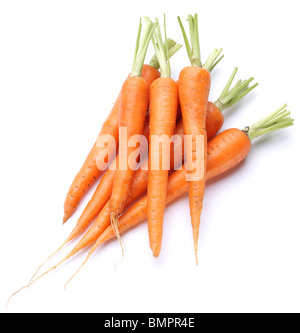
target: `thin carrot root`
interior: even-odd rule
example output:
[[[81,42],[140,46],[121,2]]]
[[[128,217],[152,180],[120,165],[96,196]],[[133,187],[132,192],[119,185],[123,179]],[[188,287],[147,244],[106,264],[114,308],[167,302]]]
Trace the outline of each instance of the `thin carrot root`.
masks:
[[[194,253],[195,257],[196,265],[198,265],[198,244],[199,232],[198,230],[194,230],[193,234],[194,248]]]
[[[39,279],[55,269],[62,264],[68,259],[72,256],[69,254],[60,261],[55,265],[39,276],[33,280],[31,279],[29,283],[28,284],[23,286],[16,291],[8,298],[7,302],[7,306],[8,308],[8,304],[12,297],[18,293],[22,290],[29,287],[30,286]]]
[[[91,256],[102,242],[101,239],[101,235],[89,251],[85,259],[82,263],[80,267],[79,267],[71,277],[66,283],[64,287],[64,289],[79,272],[87,262]]]
[[[65,257],[55,265],[50,268],[42,274],[30,282],[28,285],[29,286],[44,276],[58,267],[62,264],[68,259],[69,259],[69,255],[68,255]]]
[[[195,239],[194,242],[194,251],[196,263],[197,266],[198,264],[198,243]]]
[[[46,263],[47,262],[59,252],[69,241],[68,238],[62,245],[49,256],[48,257],[48,258],[41,263],[36,270],[32,276],[29,281],[30,284],[32,281],[39,271]]]
[[[121,259],[124,257],[125,251],[125,247],[120,235],[118,224],[119,219],[119,215],[114,213],[111,213],[111,224],[114,232],[120,244],[122,250],[122,254]]]
[[[6,305],[6,309],[8,309],[8,307],[9,303],[13,296],[14,296],[22,290],[30,286],[31,283],[26,284],[28,285],[23,286],[13,293],[11,294],[7,301]]]
[[[23,286],[16,291],[8,298],[6,307],[8,308],[8,304],[12,297],[18,293],[22,290],[29,287],[30,285],[39,279],[47,273],[48,273],[53,270],[69,258],[67,256],[56,265],[51,268],[35,279],[34,278],[38,272],[46,262],[56,254],[65,246],[68,241],[67,239],[59,248],[55,251],[45,260],[40,264],[30,279],[28,284]]]
[[[64,286],[64,288],[65,290],[67,286],[71,281],[79,272],[86,263],[91,255],[93,253],[89,253],[85,259],[82,263],[81,265],[75,272],[71,277],[66,283]]]

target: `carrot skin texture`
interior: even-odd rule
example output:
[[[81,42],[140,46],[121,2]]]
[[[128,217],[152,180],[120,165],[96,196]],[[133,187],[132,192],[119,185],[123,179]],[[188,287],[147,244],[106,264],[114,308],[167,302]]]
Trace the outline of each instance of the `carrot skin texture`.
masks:
[[[84,163],[74,179],[67,193],[64,205],[64,215],[63,222],[65,223],[72,215],[85,194],[93,183],[98,179],[103,172],[98,167],[96,163],[96,159],[103,154],[103,148],[97,146],[97,140],[96,140]],[[118,145],[119,137],[119,95],[112,109],[102,127],[97,139],[102,135],[110,135],[115,139],[116,145]],[[142,70],[142,76],[145,80],[149,87],[153,81],[160,77],[160,72],[152,66],[145,64]],[[104,161],[109,153],[105,149],[105,156],[99,159]]]
[[[215,104],[211,102],[208,102],[207,109],[206,123],[207,141],[211,140],[219,131],[222,127],[224,123],[224,117],[223,113],[219,110]],[[174,144],[171,145],[170,150],[170,170],[177,169],[181,165],[182,159],[179,155],[174,153],[178,150],[184,152],[184,129],[182,119],[178,119],[176,126],[175,135],[178,135],[178,140],[174,139]]]
[[[233,127],[232,129],[225,130],[217,135],[211,142],[208,146],[207,153],[209,164],[207,171],[207,179],[212,179],[222,174],[231,169],[245,159],[250,152],[251,148],[251,142],[246,134],[242,131]],[[227,148],[229,147],[234,147],[231,149]]]
[[[215,136],[219,131],[223,125],[224,123],[224,117],[223,113],[219,110],[215,104],[209,101],[208,100],[206,115],[206,121],[205,126],[207,135],[207,139],[209,140]]]
[[[199,230],[205,187],[205,175],[207,164],[207,157],[206,153],[207,147],[206,116],[211,80],[210,74],[207,70],[200,67],[191,67],[185,67],[180,73],[178,82],[179,96],[184,129],[184,134],[192,136],[192,142],[191,147],[188,147],[187,160],[187,167],[189,176],[193,174],[192,166],[196,163],[197,157],[196,137],[201,136],[204,138],[203,143],[204,147],[203,156],[201,175],[197,176],[199,179],[188,182],[189,186],[189,202],[191,219],[195,249],[195,256],[197,251],[197,245],[199,234]]]
[[[145,80],[141,77],[129,77],[124,83],[120,94],[119,109],[119,127],[126,128],[127,132],[126,162],[125,169],[118,167],[115,176],[110,203],[110,213],[116,217],[122,214],[134,177],[134,166],[129,164],[129,158],[136,148],[134,147],[128,147],[128,142],[131,137],[135,135],[142,135],[143,133],[146,117],[148,110],[149,95],[148,91],[149,89]],[[120,149],[121,147],[121,141],[120,143]]]
[[[148,206],[148,219],[149,243],[155,257],[158,257],[160,252],[163,232],[163,221],[167,191],[169,168],[163,165],[163,153],[161,144],[154,152],[154,142],[151,140],[155,137],[167,136],[168,138],[172,137],[175,131],[176,122],[178,107],[178,91],[177,84],[171,77],[163,77],[153,82],[150,88],[150,103],[149,108],[150,116],[150,133],[148,182],[147,193],[149,205]],[[153,165],[155,160],[157,165]]]
[[[208,143],[208,147],[206,181],[210,180],[226,172],[237,165],[247,157],[251,149],[251,142],[246,134],[241,130],[233,128],[220,133]],[[119,220],[119,231],[122,233],[147,219],[147,196],[144,196],[127,210]],[[170,204],[188,192],[188,185],[186,178],[187,171],[184,167],[182,170],[177,170],[169,177],[166,204]],[[95,246],[99,245],[108,240],[115,237],[113,229],[109,225],[102,234],[98,238]]]

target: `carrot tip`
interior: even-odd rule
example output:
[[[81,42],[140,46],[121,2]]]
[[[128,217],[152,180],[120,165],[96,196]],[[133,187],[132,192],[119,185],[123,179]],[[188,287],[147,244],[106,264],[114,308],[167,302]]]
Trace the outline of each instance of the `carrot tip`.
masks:
[[[196,263],[197,266],[198,264],[198,232],[195,232],[194,235],[194,252]]]
[[[124,245],[121,238],[118,225],[119,219],[119,218],[118,214],[114,213],[111,213],[111,225],[116,236],[120,244],[122,251],[122,257],[124,257],[125,250]]]
[[[69,217],[65,214],[63,218],[63,223],[61,224],[63,224],[67,221]]]
[[[150,247],[152,251],[153,257],[158,258],[160,254],[160,246],[156,245],[158,244],[153,245],[155,244],[150,244]]]
[[[8,307],[9,303],[13,296],[14,296],[22,290],[29,287],[31,283],[28,284],[23,286],[16,291],[12,294],[11,294],[7,300],[6,304],[6,308],[8,311]]]
[[[159,254],[153,252],[153,256],[154,258],[158,258],[159,256]]]
[[[194,251],[195,255],[196,265],[198,265],[198,258],[197,249],[196,247]]]

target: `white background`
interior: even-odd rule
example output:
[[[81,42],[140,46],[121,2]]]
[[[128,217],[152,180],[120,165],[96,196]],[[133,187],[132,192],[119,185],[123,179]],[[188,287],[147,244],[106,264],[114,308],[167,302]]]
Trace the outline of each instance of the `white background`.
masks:
[[[80,273],[64,291],[64,284],[85,258],[86,250],[27,289],[22,291],[11,300],[8,311],[15,312],[300,312],[300,287],[299,144],[299,34],[298,1],[198,1],[112,1],[0,1],[0,113],[1,170],[0,249],[1,260],[0,289],[0,310],[5,312],[8,296],[28,281],[36,267],[65,239],[75,224],[91,194],[86,197],[75,214],[66,224],[62,226],[63,202],[69,186],[91,147],[131,67],[139,17],[161,18],[167,13],[168,36],[183,43],[177,20],[177,14],[184,20],[188,14],[198,13],[200,42],[203,60],[216,47],[223,47],[225,57],[213,73],[210,100],[215,101],[235,66],[239,67],[237,78],[254,77],[259,86],[237,106],[225,112],[224,128],[248,126],[287,102],[295,120],[294,126],[256,141],[247,160],[232,172],[207,186],[199,242],[199,266],[195,265],[187,197],[167,208],[161,256],[156,261],[152,256],[148,245],[147,224],[143,224],[123,236],[127,251],[123,262],[114,270],[121,253],[118,242],[113,241],[99,249]],[[183,47],[171,61],[173,77],[177,78],[181,68],[190,63]],[[49,267],[70,250],[74,243],[49,263]],[[145,62],[154,52],[151,45]]]

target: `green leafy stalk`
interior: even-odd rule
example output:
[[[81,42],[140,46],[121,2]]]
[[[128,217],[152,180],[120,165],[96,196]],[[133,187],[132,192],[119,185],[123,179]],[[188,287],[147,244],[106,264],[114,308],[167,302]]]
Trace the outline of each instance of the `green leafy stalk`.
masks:
[[[236,84],[230,89],[230,88],[238,70],[237,66],[233,71],[230,77],[218,99],[214,103],[218,108],[221,111],[230,107],[236,103],[256,87],[258,86],[258,83],[255,84],[249,87],[249,83],[253,81],[255,79],[252,77],[247,80],[241,81],[243,80],[238,80]]]
[[[199,37],[198,32],[198,16],[196,13],[194,16],[190,15],[188,15],[188,19],[190,35],[190,43],[187,37],[186,33],[181,21],[180,17],[178,15],[178,20],[182,33],[187,53],[192,66],[198,67],[202,67],[200,49]]]
[[[170,77],[171,75],[170,59],[169,55],[168,48],[166,47],[164,47],[165,49],[166,58],[167,64],[169,75]],[[167,40],[166,24],[166,16],[164,13],[164,33],[165,43]]]
[[[225,56],[223,55],[218,59],[219,56],[223,50],[224,49],[220,48],[218,49],[214,49],[206,61],[203,66],[203,68],[209,71],[209,72],[213,72],[212,71],[223,58]]]
[[[167,46],[168,42],[166,31],[166,25],[165,14],[164,17],[164,30],[165,42],[163,41],[162,34],[161,32],[159,23],[157,18],[156,17],[155,21],[157,24],[156,28],[152,36],[152,41],[155,52],[161,71],[161,77],[170,77],[171,75],[171,71],[169,58],[168,45]],[[144,20],[148,23],[150,20],[147,16]]]
[[[182,46],[183,45],[178,44],[173,40],[169,38],[168,37],[166,43],[165,41],[166,46],[164,46],[168,49],[168,53],[170,59]],[[157,69],[161,68],[160,67],[156,54],[157,53],[155,53],[149,62],[149,65]]]
[[[286,110],[287,104],[285,104],[277,110],[261,120],[248,127],[243,130],[248,136],[251,141],[258,137],[275,131],[281,129],[288,127],[293,125],[294,120],[290,116],[290,112]]]
[[[152,37],[154,31],[156,27],[157,23],[153,23],[150,19],[147,23],[142,36],[141,37],[142,24],[141,19],[140,19],[137,37],[135,50],[133,64],[131,74],[131,76],[141,76],[142,70],[149,43]]]

